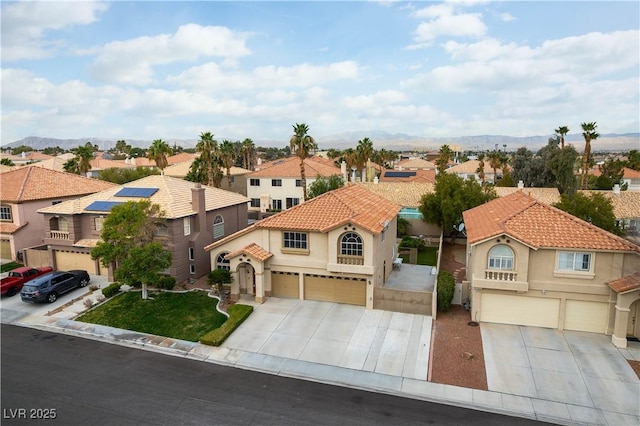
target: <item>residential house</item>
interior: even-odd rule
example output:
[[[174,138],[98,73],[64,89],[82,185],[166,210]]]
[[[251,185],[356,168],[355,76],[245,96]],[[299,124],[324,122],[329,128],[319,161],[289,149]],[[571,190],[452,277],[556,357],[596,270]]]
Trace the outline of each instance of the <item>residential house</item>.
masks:
[[[640,270],[640,246],[607,232],[569,214],[530,197],[522,190],[466,211],[463,215],[467,233],[467,273],[466,290],[471,302],[471,318],[476,321],[543,327],[558,329],[611,334],[615,346],[626,347],[626,331],[631,328],[634,336],[640,337],[629,313],[630,305],[640,299],[640,292],[625,285],[618,286],[619,280],[628,281],[628,277]],[[621,294],[624,304],[619,304]]]
[[[0,174],[0,183],[2,190],[0,197],[0,257],[6,259],[23,260],[23,249],[43,244],[45,233],[45,224],[42,217],[37,213],[38,209],[43,208],[107,189],[112,188],[114,184],[67,173],[34,166],[22,166]]]
[[[380,173],[379,182],[408,182],[431,183],[435,183],[436,169],[424,170],[426,169],[408,170],[385,170]]]
[[[22,166],[53,158],[54,157],[37,151],[32,151],[30,152],[23,152],[17,155],[8,154],[0,153],[0,158],[6,158],[18,166]]]
[[[205,246],[247,226],[247,198],[235,193],[163,175],[152,175],[147,177],[65,203],[58,204],[38,210],[44,217],[46,234],[45,239],[52,265],[60,269],[86,269],[92,274],[107,275],[112,279],[113,271],[104,267],[96,260],[91,259],[90,252],[99,240],[104,220],[113,206],[129,201],[149,200],[165,212],[166,224],[156,229],[156,238],[172,252],[173,262],[167,273],[180,282],[201,277],[210,271],[209,255],[204,250]]]
[[[66,153],[50,158],[30,164],[36,167],[41,167],[45,168],[59,171],[64,172],[64,164],[75,157],[75,155],[71,153]]]
[[[556,188],[537,188],[531,187],[525,188],[521,181],[517,187],[493,187],[498,197],[504,197],[516,192],[520,191],[533,198],[546,204],[552,205],[561,201],[559,190]]]
[[[402,171],[403,170],[436,170],[437,166],[433,162],[429,161],[419,158],[411,158],[409,159],[404,159],[398,162],[394,169]]]
[[[300,168],[300,159],[294,156],[270,162],[270,166],[261,165],[259,169],[247,175],[247,195],[251,200],[250,211],[278,211],[294,207],[303,201],[303,193]],[[304,160],[307,187],[313,183],[317,177],[328,177],[334,175],[341,175],[341,169],[328,163],[326,159],[310,157]]]
[[[635,170],[624,166],[623,171],[623,175],[622,179],[623,183],[627,185],[627,191],[640,191],[640,171]],[[599,167],[595,167],[589,170],[589,174],[597,177],[601,176],[602,172],[600,171]]]
[[[446,169],[447,173],[455,174],[464,179],[471,177],[480,183],[480,174],[478,173],[480,161],[478,160],[470,160],[453,166]],[[496,183],[496,178],[494,175],[494,170],[490,167],[489,162],[485,158],[484,165],[484,182],[489,183]],[[500,178],[502,174],[502,169],[497,169],[498,178]]]
[[[637,244],[640,243],[640,191],[621,191],[618,185],[612,190],[608,191],[602,190],[579,190],[578,192],[585,194],[600,194],[611,201],[613,207],[613,211],[616,219],[621,228],[626,232],[626,236],[633,242]]]
[[[236,233],[209,245],[205,249],[210,253],[212,268],[229,268],[234,278],[231,288],[231,298],[236,301],[241,294],[253,295],[258,303],[262,303],[267,296],[328,301],[373,307],[373,287],[382,286],[391,273],[396,254],[396,217],[401,207],[373,193],[359,185],[349,185],[339,189],[331,191],[255,223]]]

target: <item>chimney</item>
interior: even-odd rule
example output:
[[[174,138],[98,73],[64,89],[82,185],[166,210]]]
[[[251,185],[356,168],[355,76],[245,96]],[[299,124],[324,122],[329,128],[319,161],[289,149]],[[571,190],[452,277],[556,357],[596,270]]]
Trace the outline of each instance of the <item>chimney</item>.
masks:
[[[621,188],[620,190],[620,186],[619,184],[615,184],[613,188],[613,193],[616,194],[620,194]]]
[[[346,162],[343,160],[340,167],[341,168],[341,172],[344,182],[347,182],[348,180],[348,176],[347,171]]]
[[[378,184],[379,183],[379,179],[376,175],[373,180],[374,185],[375,184]]]
[[[524,188],[524,184],[522,180],[519,180],[518,184],[517,185],[518,189],[522,189]]]
[[[200,183],[196,183],[194,187],[191,189],[192,193],[192,208],[196,213],[195,222],[194,226],[196,232],[200,232],[206,230],[206,215],[205,192],[205,188],[202,187]]]

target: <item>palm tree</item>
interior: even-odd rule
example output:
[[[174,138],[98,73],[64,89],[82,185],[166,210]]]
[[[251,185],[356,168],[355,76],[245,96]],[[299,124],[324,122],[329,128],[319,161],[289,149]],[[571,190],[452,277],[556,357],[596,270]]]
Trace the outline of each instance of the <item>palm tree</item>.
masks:
[[[357,155],[356,151],[352,148],[348,148],[343,150],[340,158],[340,162],[344,161],[346,165],[347,173],[347,181],[351,181],[352,168],[356,168],[357,159]]]
[[[253,161],[255,154],[255,143],[249,138],[245,138],[241,144],[241,151],[243,162],[243,167],[248,170],[253,170],[253,165],[254,161]]]
[[[366,166],[367,162],[370,158],[374,151],[373,147],[373,143],[367,136],[361,140],[359,140],[356,148],[357,158],[357,163],[358,171],[360,171]],[[366,170],[365,175],[360,177],[363,182],[368,181],[368,170]]]
[[[147,152],[147,159],[155,161],[156,166],[160,169],[162,175],[164,168],[168,167],[168,162],[167,157],[173,154],[173,152],[169,145],[164,141],[159,139],[153,141]]]
[[[438,174],[444,173],[447,167],[449,162],[453,155],[453,152],[448,145],[443,145],[439,151],[439,156],[436,160]]]
[[[309,155],[310,151],[317,149],[317,145],[313,137],[308,134],[309,128],[306,124],[303,123],[299,124],[297,123],[293,126],[294,132],[290,140],[290,148],[300,160],[300,170],[303,193],[303,200],[307,201],[307,191],[305,169],[304,161]]]
[[[228,188],[227,189],[231,188],[231,178],[230,174],[231,172],[231,168],[234,164],[234,153],[235,155],[234,145],[231,141],[227,140],[223,140],[219,147],[219,158],[221,166],[225,168],[227,177]]]
[[[203,167],[205,167],[207,172],[207,185],[211,186],[215,186],[215,171],[214,169],[217,164],[216,158],[217,145],[217,141],[213,138],[213,134],[209,132],[200,133],[200,139],[196,146],[196,151],[200,153],[200,161]]]
[[[497,181],[497,169],[500,168],[502,160],[502,156],[500,152],[495,150],[488,154],[489,164],[490,166],[493,170],[493,183],[495,184]]]
[[[86,145],[81,145],[71,151],[76,155],[72,159],[68,160],[63,166],[65,171],[81,175],[85,175],[91,168],[90,162],[94,157],[94,149],[93,145],[89,141]]]
[[[485,155],[486,154],[482,153],[478,156],[478,160],[479,162],[478,167],[476,171],[477,172],[480,179],[482,185],[484,185],[485,178],[484,163]]]
[[[582,161],[582,171],[580,183],[580,189],[586,189],[587,183],[588,170],[589,166],[591,149],[591,141],[597,139],[600,135],[596,132],[597,126],[596,122],[592,122],[586,123],[580,123],[583,131],[583,136],[585,140],[585,149]]]
[[[554,130],[556,134],[560,135],[561,148],[563,149],[565,140],[564,138],[566,134],[570,131],[568,127],[566,126],[560,126],[559,128]]]

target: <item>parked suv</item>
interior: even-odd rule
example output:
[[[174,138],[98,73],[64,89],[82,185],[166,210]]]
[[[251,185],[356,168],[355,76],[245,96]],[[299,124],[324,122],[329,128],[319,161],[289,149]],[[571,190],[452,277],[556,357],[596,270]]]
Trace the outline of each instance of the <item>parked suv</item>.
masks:
[[[84,287],[90,282],[90,277],[87,271],[81,270],[66,271],[57,271],[48,273],[25,283],[21,291],[21,299],[25,302],[45,302],[53,303],[60,295],[79,287]]]

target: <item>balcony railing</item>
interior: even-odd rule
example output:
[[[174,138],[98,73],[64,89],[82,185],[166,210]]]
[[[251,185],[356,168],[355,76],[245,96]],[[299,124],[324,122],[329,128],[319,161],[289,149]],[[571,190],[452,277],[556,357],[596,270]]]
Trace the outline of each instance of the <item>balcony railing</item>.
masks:
[[[504,281],[517,281],[517,272],[513,271],[489,270],[485,270],[485,280]]]
[[[359,256],[340,256],[340,254],[337,258],[337,264],[356,265],[364,265],[364,258]]]
[[[65,240],[69,240],[69,232],[64,231],[52,230],[49,233],[49,238],[56,239]]]

